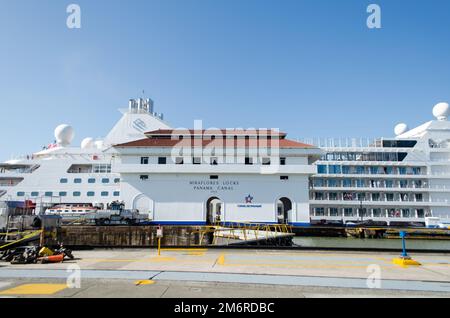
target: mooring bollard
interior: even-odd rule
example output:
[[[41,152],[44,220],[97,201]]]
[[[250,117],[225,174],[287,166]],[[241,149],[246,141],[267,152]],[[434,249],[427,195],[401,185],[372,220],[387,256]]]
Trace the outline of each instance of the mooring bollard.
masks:
[[[402,240],[402,252],[399,258],[394,258],[393,261],[394,264],[399,265],[403,267],[410,266],[418,266],[422,265],[418,262],[412,259],[408,254],[406,248],[406,239],[407,235],[406,231],[400,231],[399,235]]]

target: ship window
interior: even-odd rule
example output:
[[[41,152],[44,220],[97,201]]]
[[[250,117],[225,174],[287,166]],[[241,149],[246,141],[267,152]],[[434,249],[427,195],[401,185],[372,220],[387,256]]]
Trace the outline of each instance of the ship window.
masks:
[[[81,196],[81,192],[75,191],[77,192],[73,192],[73,196],[76,197],[77,197]]]
[[[180,165],[184,164],[184,161],[183,157],[176,157],[175,162],[176,164]]]
[[[103,178],[102,181],[103,184],[108,184],[110,181],[110,179],[108,178]]]
[[[140,179],[141,181],[145,181],[149,180],[149,176],[147,175],[140,175]]]
[[[120,183],[120,178],[115,178],[114,181],[114,183],[117,183],[115,184]]]
[[[218,175],[210,175],[210,179],[212,180],[216,180],[220,178],[219,177]]]
[[[60,183],[64,184],[67,183],[68,183],[68,179],[66,178],[62,178],[61,180],[60,178]]]
[[[211,165],[218,165],[218,158],[216,157],[211,157],[210,161]]]
[[[109,194],[110,193],[106,191],[102,191],[104,192],[101,192],[101,196],[103,197],[107,197]]]
[[[49,197],[53,196],[53,192],[45,192],[45,196],[48,197]]]
[[[25,192],[17,192],[17,196],[21,197],[25,196]]]
[[[280,158],[280,165],[286,165],[286,159],[287,158],[284,157]]]
[[[113,191],[113,196],[117,197],[120,196],[120,192],[119,191],[115,191],[114,193]]]
[[[77,184],[78,184],[82,183],[82,179],[78,178],[76,178],[75,180],[74,178],[74,183]]]
[[[201,158],[199,157],[193,157],[193,158],[192,160],[194,165],[200,165],[201,163]]]
[[[253,165],[253,158],[247,157],[245,159],[245,165]]]
[[[341,174],[341,166],[339,165],[330,165],[329,168],[329,173],[332,174]]]
[[[270,158],[262,158],[262,165],[270,165],[271,163],[271,162]]]
[[[91,197],[95,196],[95,192],[91,191],[89,191],[88,193],[87,191],[87,196],[90,197]]]
[[[321,174],[326,174],[327,172],[327,166],[325,165],[318,165],[318,173]]]
[[[59,196],[63,197],[67,196],[67,192],[59,192]]]
[[[141,157],[141,164],[145,165],[149,164],[149,157]]]
[[[89,185],[90,184],[94,184],[96,182],[95,178],[91,178],[89,179],[88,180]]]
[[[284,180],[284,181],[289,179],[289,177],[287,176],[280,176],[280,180]]]
[[[158,157],[158,164],[163,165],[167,164],[167,158],[165,157]]]
[[[34,197],[35,197],[39,196],[39,192],[31,192],[31,196]]]

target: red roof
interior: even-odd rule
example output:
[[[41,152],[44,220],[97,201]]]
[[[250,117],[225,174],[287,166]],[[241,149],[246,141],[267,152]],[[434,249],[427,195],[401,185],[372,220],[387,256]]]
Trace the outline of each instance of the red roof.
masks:
[[[209,147],[232,148],[238,147],[253,148],[277,148],[277,147],[286,149],[290,148],[303,149],[317,148],[314,146],[283,138],[279,139],[275,138],[276,139],[221,139],[195,139],[189,138],[177,139],[155,138],[147,138],[126,143],[115,145],[115,147],[122,148],[142,147],[146,148],[173,147],[177,146],[180,147],[185,147],[189,146],[194,147]]]

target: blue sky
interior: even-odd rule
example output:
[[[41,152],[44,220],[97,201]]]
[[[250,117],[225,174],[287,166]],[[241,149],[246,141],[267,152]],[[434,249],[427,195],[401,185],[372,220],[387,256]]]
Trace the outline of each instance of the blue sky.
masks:
[[[0,159],[9,159],[11,155],[30,153],[53,141],[53,130],[60,122],[74,125],[77,145],[85,136],[103,137],[121,115],[115,110],[126,105],[129,98],[141,96],[143,88],[155,102],[156,110],[164,113],[167,120],[175,127],[192,127],[194,119],[203,119],[205,127],[234,127],[279,128],[293,137],[391,136],[394,125],[402,120],[412,127],[430,119],[432,106],[437,102],[450,100],[450,2],[446,0],[411,1],[311,0],[159,0],[107,0],[44,0],[38,1],[0,0],[0,134]],[[66,7],[71,3],[79,4],[82,11],[82,29],[72,31],[66,27]],[[382,11],[382,30],[369,30],[366,25],[366,8],[371,3],[380,4]]]

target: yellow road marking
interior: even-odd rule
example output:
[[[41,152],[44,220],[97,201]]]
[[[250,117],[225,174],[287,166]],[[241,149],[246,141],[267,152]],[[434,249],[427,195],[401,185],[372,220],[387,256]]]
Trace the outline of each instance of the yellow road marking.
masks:
[[[217,264],[220,265],[225,265],[225,255],[226,254],[222,253],[217,260]]]
[[[137,286],[146,285],[151,285],[155,284],[155,281],[149,280],[139,280],[135,282],[136,287]]]
[[[63,290],[67,288],[67,284],[25,284],[9,289],[0,292],[0,295],[52,295]]]
[[[186,251],[191,252],[189,251],[196,252],[204,252],[208,251],[208,249],[202,248],[190,248],[192,249],[186,248],[162,248],[161,251]]]

